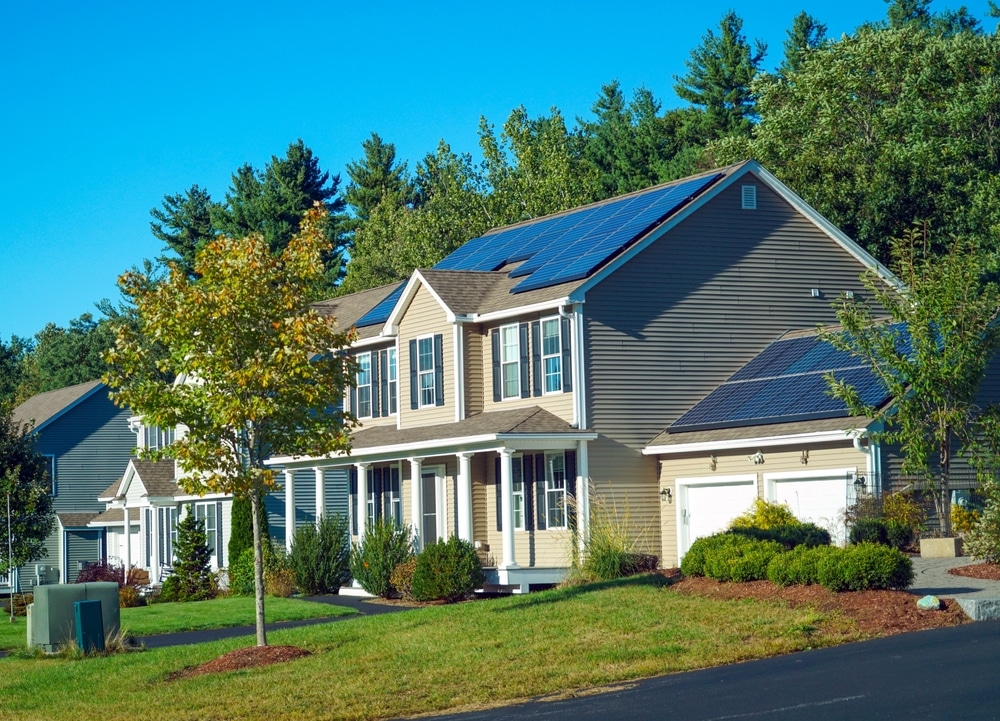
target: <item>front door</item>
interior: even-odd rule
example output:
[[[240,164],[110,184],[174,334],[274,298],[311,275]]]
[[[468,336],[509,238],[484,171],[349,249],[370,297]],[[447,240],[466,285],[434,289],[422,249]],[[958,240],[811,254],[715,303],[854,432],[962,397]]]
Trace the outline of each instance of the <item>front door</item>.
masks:
[[[421,547],[425,548],[438,540],[439,534],[437,523],[437,472],[424,470],[421,474],[421,487],[423,515],[422,520]]]

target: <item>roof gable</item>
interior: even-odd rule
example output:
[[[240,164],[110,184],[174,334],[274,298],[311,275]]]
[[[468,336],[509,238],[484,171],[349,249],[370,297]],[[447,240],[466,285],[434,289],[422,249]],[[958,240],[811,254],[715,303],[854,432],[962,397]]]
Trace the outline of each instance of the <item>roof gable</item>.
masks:
[[[131,458],[118,490],[118,496],[123,497],[128,493],[133,483],[137,483],[145,490],[142,495],[156,497],[173,497],[184,494],[175,481],[175,464],[173,460],[152,461],[135,458]]]
[[[67,413],[81,403],[102,390],[107,390],[107,386],[99,380],[95,380],[37,394],[15,408],[13,412],[13,419],[21,424],[33,422],[35,431],[39,431]]]

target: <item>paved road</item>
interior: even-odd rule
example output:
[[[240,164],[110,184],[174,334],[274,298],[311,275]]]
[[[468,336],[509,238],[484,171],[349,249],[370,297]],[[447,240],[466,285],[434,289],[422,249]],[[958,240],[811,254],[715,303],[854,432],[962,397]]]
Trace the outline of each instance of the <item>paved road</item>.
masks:
[[[490,711],[435,717],[457,721],[504,721],[510,719],[543,719],[547,721],[603,719],[626,719],[640,721],[736,721],[742,719],[757,721],[867,721],[886,720],[927,721],[1000,719],[1000,684],[996,683],[1000,662],[1000,622],[983,622],[956,627],[908,634],[730,666],[648,679],[632,687],[563,701],[539,701]]]

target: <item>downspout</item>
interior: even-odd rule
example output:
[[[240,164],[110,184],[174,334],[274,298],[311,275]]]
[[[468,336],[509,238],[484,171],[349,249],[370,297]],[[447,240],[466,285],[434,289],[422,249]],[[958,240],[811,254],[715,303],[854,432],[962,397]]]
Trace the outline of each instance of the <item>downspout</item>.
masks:
[[[574,411],[573,425],[577,428],[582,430],[588,427],[586,411],[585,376],[583,345],[583,315],[579,304],[573,304],[573,311],[566,311],[567,306],[559,306],[559,316],[570,321],[572,337],[571,342],[573,364],[574,368],[570,370],[575,372],[573,393],[574,397],[573,407]]]
[[[453,326],[454,368],[455,383],[454,387],[456,408],[455,407],[455,421],[458,422],[464,419],[465,415],[464,380],[464,340],[463,323],[467,321],[467,316],[456,316]]]

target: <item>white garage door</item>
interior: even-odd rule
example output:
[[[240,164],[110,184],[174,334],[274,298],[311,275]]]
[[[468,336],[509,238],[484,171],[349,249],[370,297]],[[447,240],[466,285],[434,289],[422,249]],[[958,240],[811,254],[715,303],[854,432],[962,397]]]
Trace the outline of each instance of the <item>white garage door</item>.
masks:
[[[765,475],[765,490],[768,500],[786,504],[800,521],[813,523],[829,531],[835,544],[843,545],[846,540],[846,531],[843,516],[846,504],[847,487],[853,476],[853,469],[823,472],[812,472],[805,474],[781,474]]]
[[[725,529],[733,519],[747,511],[757,495],[756,475],[718,478],[677,479],[679,500],[678,507],[678,544],[679,558],[684,555],[696,539],[710,535]]]

